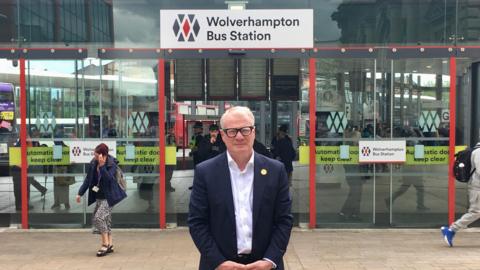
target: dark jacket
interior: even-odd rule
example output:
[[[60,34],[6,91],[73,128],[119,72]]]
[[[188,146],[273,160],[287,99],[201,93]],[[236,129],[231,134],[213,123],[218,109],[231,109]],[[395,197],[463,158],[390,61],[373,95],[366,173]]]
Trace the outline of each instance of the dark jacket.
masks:
[[[262,144],[262,143],[255,139],[254,141],[253,148],[255,152],[263,155],[267,157],[271,158],[272,156],[270,152],[266,147],[266,146]]]
[[[281,138],[274,137],[272,141],[272,154],[274,159],[277,159],[281,161],[284,165],[287,172],[289,173],[293,171],[293,165],[292,163],[295,158],[296,154],[295,150],[292,143],[291,139],[287,134],[285,137]]]
[[[194,144],[190,153],[192,155],[193,159],[194,166],[195,166],[202,161],[200,156],[199,153],[199,147],[201,143],[204,139],[204,137],[202,134],[199,134],[192,136],[192,140],[194,140]]]
[[[203,138],[198,146],[198,155],[199,161],[197,164],[204,161],[214,157],[226,151],[226,147],[224,143],[220,134],[219,134],[216,139],[215,143],[212,144],[210,141],[211,136],[209,135],[208,135]]]
[[[120,187],[115,177],[118,160],[110,155],[109,154],[105,165],[100,168],[99,173],[101,175],[100,184],[100,188],[104,193],[109,206],[113,207],[115,205],[126,197],[127,197],[126,193]],[[92,189],[95,185],[94,181],[96,172],[96,168],[98,163],[99,162],[94,159],[90,162],[88,170],[87,175],[83,183],[78,192],[78,195],[83,196],[88,188],[88,205],[93,204],[96,200],[96,193]]]
[[[190,199],[188,221],[191,236],[201,255],[199,269],[204,270],[214,269],[227,260],[233,260],[237,255],[237,243],[235,213],[230,176],[226,152],[199,164],[195,169],[192,192]],[[289,192],[288,179],[283,164],[256,153],[254,157],[254,169],[252,215],[252,246],[251,255],[253,259],[258,260],[265,258],[272,260],[277,266],[278,270],[284,270],[283,256],[286,251],[292,227],[291,202]]]

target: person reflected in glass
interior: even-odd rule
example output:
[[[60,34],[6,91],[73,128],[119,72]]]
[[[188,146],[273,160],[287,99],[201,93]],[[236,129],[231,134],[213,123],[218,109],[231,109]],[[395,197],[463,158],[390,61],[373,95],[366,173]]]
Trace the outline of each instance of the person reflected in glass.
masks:
[[[176,165],[165,165],[166,175],[166,191],[169,192],[175,192],[175,188],[173,187],[171,182]],[[176,147],[176,151],[177,149],[178,151],[175,139],[175,133],[173,124],[169,125],[171,126],[166,126],[167,133],[165,138],[167,146],[171,146]]]
[[[193,129],[193,133],[194,133],[191,138],[189,144],[189,146],[191,150],[189,154],[189,156],[191,156],[193,160],[193,164],[194,168],[201,162],[201,158],[198,150],[200,145],[204,138],[203,131],[203,125],[201,121],[196,121],[194,124]],[[193,187],[194,186],[189,186],[188,188],[190,191]]]
[[[51,207],[51,209],[59,209],[61,206],[63,203],[66,210],[70,209],[69,196],[69,189],[71,185],[75,183],[75,177],[64,175],[68,173],[68,165],[63,166],[59,165],[55,167],[56,174],[61,174],[54,177],[54,192],[53,190],[54,198],[54,203]]]
[[[217,124],[211,124],[209,128],[209,134],[205,136],[200,143],[198,147],[198,153],[200,162],[207,160],[216,156],[222,153],[226,150],[226,147],[219,132],[219,128]]]
[[[425,211],[430,209],[425,206],[425,202],[424,199],[425,195],[424,180],[422,176],[423,170],[423,166],[418,165],[414,165],[410,166],[402,165],[403,171],[401,180],[401,184],[397,190],[392,194],[391,200],[392,204],[394,203],[397,198],[401,196],[408,191],[408,190],[412,185],[416,190],[416,209],[420,211]],[[418,129],[414,129],[410,127],[404,127],[402,134],[402,137],[418,137],[416,138],[423,137],[422,132]],[[407,146],[414,146],[420,143],[417,139],[407,139]],[[388,197],[384,200],[388,209],[390,208],[390,197]],[[404,175],[407,173],[407,169],[408,167],[408,172],[415,173],[415,175],[411,176]]]
[[[204,139],[203,130],[203,126],[202,122],[198,121],[197,120],[194,124],[193,129],[193,134],[190,140],[189,145],[191,149],[190,154],[192,156],[193,160],[194,167],[201,162],[201,159],[198,150],[199,146],[203,140]]]
[[[271,144],[272,148],[271,152],[274,159],[281,161],[284,165],[287,172],[290,186],[292,185],[293,159],[294,161],[296,154],[294,147],[293,149],[293,144],[291,139],[288,134],[288,129],[287,125],[281,125],[278,129],[277,135],[273,138]]]
[[[13,189],[15,200],[15,208],[17,211],[21,211],[21,167],[18,165],[13,165],[11,168],[11,173],[13,184]],[[33,177],[28,175],[29,171],[27,169],[27,191],[28,197],[27,201],[30,202],[30,186],[34,186],[40,193],[42,197],[44,197],[48,189],[39,182]],[[38,141],[32,141],[31,137],[27,133],[27,149],[33,147],[38,147],[40,146]],[[13,147],[22,147],[19,138]],[[35,207],[29,203],[28,209],[32,209]],[[29,167],[27,163],[27,168]]]
[[[88,206],[96,202],[96,205],[92,216],[93,234],[101,234],[101,246],[96,255],[100,257],[104,256],[114,251],[112,239],[112,211],[114,206],[122,200],[127,197],[126,193],[119,187],[116,177],[118,160],[108,154],[108,146],[102,142],[94,149],[94,157],[89,164],[87,174],[83,183],[79,189],[76,199],[77,203],[81,203],[81,198],[88,190]]]
[[[360,208],[363,189],[363,185],[366,179],[361,176],[361,168],[359,164],[344,164],[345,176],[345,180],[348,186],[349,190],[345,201],[338,215],[342,220],[361,220],[360,215]],[[348,125],[344,131],[344,144],[351,146],[356,146],[361,137],[361,134],[357,126]]]
[[[56,209],[60,208],[61,204],[64,204],[65,209],[70,209],[69,196],[69,191],[70,185],[75,184],[75,178],[72,176],[67,176],[68,170],[68,165],[63,166],[59,165],[54,167],[55,172],[60,175],[54,176],[54,192],[53,190],[54,198],[54,202],[50,209]],[[57,138],[63,138],[65,134],[63,128],[59,128],[54,136]],[[68,146],[62,141],[54,141],[54,144],[59,146],[63,148]]]

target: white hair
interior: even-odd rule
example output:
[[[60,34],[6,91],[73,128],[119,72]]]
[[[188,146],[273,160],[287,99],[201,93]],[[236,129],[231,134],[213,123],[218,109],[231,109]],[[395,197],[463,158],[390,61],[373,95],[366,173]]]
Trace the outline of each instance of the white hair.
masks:
[[[224,125],[225,118],[230,114],[235,113],[239,113],[244,115],[248,117],[251,121],[251,125],[254,126],[255,124],[255,120],[254,116],[252,112],[248,107],[242,106],[234,106],[225,111],[223,115],[221,116],[220,120],[220,124],[222,128],[225,128]]]

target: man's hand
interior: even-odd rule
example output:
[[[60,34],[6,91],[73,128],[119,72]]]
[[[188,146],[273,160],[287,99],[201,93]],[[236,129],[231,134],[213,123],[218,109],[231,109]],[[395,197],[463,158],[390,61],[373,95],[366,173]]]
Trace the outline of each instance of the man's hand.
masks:
[[[81,202],[81,196],[80,195],[76,195],[76,202],[79,203]]]
[[[215,270],[244,270],[246,266],[242,264],[237,263],[232,261],[226,261],[224,262],[218,266]]]
[[[250,264],[246,265],[246,270],[269,270],[273,268],[273,264],[271,262],[264,260],[259,260],[255,262]]]

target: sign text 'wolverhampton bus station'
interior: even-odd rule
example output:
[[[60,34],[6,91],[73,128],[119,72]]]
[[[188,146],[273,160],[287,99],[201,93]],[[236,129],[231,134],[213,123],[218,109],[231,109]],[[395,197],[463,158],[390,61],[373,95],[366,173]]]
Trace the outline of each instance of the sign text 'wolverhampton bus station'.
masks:
[[[290,48],[313,48],[313,9],[281,9],[278,10],[160,10],[160,47],[165,49],[186,48],[209,48],[226,49],[230,48],[243,49]]]

